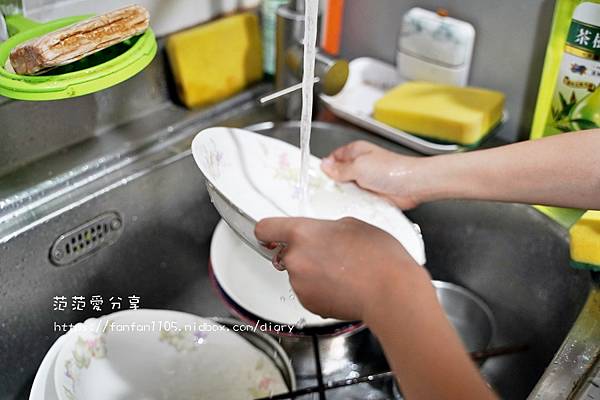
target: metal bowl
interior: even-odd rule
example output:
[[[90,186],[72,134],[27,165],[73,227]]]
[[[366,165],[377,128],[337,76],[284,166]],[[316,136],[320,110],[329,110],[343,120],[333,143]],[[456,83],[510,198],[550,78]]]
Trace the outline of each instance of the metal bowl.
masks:
[[[438,299],[448,318],[456,330],[462,340],[464,345],[469,352],[486,350],[493,337],[495,330],[495,321],[492,312],[484,301],[472,292],[465,288],[452,283],[441,281],[433,281],[433,285],[435,286]]]

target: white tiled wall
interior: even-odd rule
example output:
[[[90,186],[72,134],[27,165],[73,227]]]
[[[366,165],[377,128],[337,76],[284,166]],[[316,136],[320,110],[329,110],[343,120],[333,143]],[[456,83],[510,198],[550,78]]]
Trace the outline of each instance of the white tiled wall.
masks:
[[[100,0],[23,0],[24,12],[28,17],[41,21],[47,21],[67,16],[100,13],[135,3],[145,6],[151,13],[151,24],[156,34],[160,36],[175,31],[203,22],[223,13],[234,11],[240,8],[249,8],[256,7],[261,0]]]

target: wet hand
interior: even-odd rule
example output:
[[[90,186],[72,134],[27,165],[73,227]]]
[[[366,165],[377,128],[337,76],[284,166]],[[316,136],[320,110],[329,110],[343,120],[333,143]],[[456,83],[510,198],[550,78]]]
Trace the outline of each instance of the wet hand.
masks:
[[[423,201],[418,187],[421,179],[418,175],[420,171],[420,159],[415,157],[403,156],[384,149],[366,141],[356,141],[337,149],[322,161],[321,167],[323,171],[333,179],[339,182],[354,182],[362,188],[376,193],[388,198],[401,208],[406,209],[414,208]]]
[[[256,225],[255,234],[260,241],[267,243],[284,243],[285,246],[275,263],[288,271],[290,282],[301,303],[309,310],[321,316],[347,320],[362,320],[387,301],[386,296],[391,292],[409,290],[415,279],[429,279],[426,270],[418,265],[395,238],[382,230],[366,223],[352,218],[345,218],[335,221],[328,221],[305,218],[269,218],[261,221]]]

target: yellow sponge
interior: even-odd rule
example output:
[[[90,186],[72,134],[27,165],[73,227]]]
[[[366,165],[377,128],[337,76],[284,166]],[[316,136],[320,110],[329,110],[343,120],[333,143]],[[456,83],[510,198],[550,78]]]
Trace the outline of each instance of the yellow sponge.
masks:
[[[588,211],[582,216],[580,220],[573,225],[570,230],[570,241],[571,263],[574,267],[593,270],[600,271],[600,211]]]
[[[374,112],[375,119],[394,127],[417,135],[436,140],[470,146],[478,144],[485,135],[501,120],[504,106],[504,95],[499,92],[485,89],[469,87],[459,87],[426,82],[413,81],[402,84],[393,89],[376,102]]]
[[[252,83],[262,79],[262,49],[258,18],[253,13],[245,13],[225,18],[195,28],[172,35],[167,41],[166,48],[180,98],[187,107],[198,107],[219,101],[237,93]]]

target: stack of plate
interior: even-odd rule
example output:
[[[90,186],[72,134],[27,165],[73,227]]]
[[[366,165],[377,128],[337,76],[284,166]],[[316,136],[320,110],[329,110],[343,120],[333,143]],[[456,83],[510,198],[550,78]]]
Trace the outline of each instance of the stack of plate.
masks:
[[[233,332],[234,320],[220,320],[220,323],[184,313],[164,310],[126,310],[78,324],[55,342],[43,360],[33,383],[30,400],[70,400],[165,399],[169,398],[186,399],[210,398],[251,399],[286,392],[296,387],[290,360],[276,342],[267,336],[253,333],[242,336]]]

